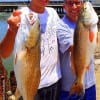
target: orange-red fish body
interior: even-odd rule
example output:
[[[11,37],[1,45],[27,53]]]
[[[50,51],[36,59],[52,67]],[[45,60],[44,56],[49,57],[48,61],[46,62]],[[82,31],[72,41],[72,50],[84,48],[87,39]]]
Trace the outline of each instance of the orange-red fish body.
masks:
[[[29,33],[27,36],[26,40],[21,44],[21,48],[16,52],[15,57],[15,65],[14,67],[15,75],[17,83],[17,88],[15,96],[16,96],[16,100],[19,96],[19,93],[23,98],[23,100],[34,100],[34,97],[37,91],[40,81],[41,74],[40,69],[40,28],[39,21],[38,19],[34,22],[33,26],[31,26]]]
[[[89,2],[85,2],[83,5],[83,6],[80,13],[78,21],[76,27],[74,34],[74,44],[72,52],[72,67],[74,72],[76,76],[76,79],[74,83],[71,88],[70,92],[71,94],[75,93],[81,95],[83,94],[84,88],[83,86],[84,82],[83,83],[84,79],[85,72],[89,69],[90,65],[91,57],[92,59],[95,50],[96,44],[97,27],[97,22],[93,23],[92,24],[92,19],[91,14],[94,13],[97,19],[95,20],[98,20],[97,16],[93,8]]]

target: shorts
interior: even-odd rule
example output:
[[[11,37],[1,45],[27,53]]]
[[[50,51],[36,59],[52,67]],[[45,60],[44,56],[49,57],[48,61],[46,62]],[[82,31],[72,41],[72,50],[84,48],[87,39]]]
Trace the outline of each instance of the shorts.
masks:
[[[61,91],[59,100],[96,100],[96,86],[94,84],[93,86],[85,90],[85,94],[84,97],[81,97],[77,95],[73,95],[69,96],[69,92],[65,91]]]
[[[48,87],[43,88],[39,89],[34,100],[59,100],[60,90],[61,92],[61,88],[60,79],[58,82]]]

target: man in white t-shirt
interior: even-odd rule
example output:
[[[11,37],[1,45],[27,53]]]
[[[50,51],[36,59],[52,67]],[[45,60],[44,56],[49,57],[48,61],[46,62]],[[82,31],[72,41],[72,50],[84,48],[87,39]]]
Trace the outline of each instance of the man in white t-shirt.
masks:
[[[62,90],[60,96],[60,100],[96,100],[96,90],[95,83],[96,85],[95,78],[94,63],[94,58],[91,58],[90,66],[85,75],[84,81],[85,89],[85,94],[83,98],[81,99],[79,98],[81,97],[75,94],[71,96],[70,94],[69,96],[69,92],[72,85],[75,80],[75,75],[72,70],[71,65],[71,60],[70,55],[71,57],[71,51],[73,43],[71,42],[74,40],[67,41],[69,42],[68,48],[69,46],[69,48],[65,53],[61,53],[61,58],[60,56],[61,64],[61,69],[62,75],[61,84],[62,84],[61,86]],[[78,18],[78,15],[80,11],[81,6],[82,8],[83,0],[64,0],[64,6],[65,14],[63,18],[62,17],[63,22],[67,25],[67,27],[70,31],[71,32],[67,34],[73,35],[72,36],[72,38],[74,34],[74,30],[76,26],[76,22]],[[96,18],[95,24],[97,24],[98,18]],[[97,30],[97,26],[96,25],[95,30]]]
[[[70,34],[67,34],[68,32],[67,26],[63,23],[58,16],[58,15],[54,9],[49,7],[44,7],[48,4],[49,0],[31,0],[30,6],[28,7],[24,7],[13,13],[8,20],[9,28],[6,36],[2,43],[2,47],[4,47],[3,51],[5,49],[4,45],[7,45],[8,51],[8,53],[1,54],[3,55],[1,56],[7,57],[10,53],[12,50],[14,43],[14,38],[15,40],[14,53],[18,52],[21,43],[25,37],[25,35],[27,32],[28,28],[23,18],[30,19],[28,15],[33,14],[32,18],[31,18],[32,20],[29,20],[30,24],[32,24],[32,21],[34,21],[35,16],[39,18],[40,22],[41,40],[41,59],[40,63],[41,71],[41,78],[40,83],[37,94],[35,100],[58,100],[59,96],[60,89],[60,85],[61,73],[60,68],[59,53],[59,49],[63,52],[65,52],[68,48],[67,40],[68,41],[72,40],[72,38]],[[8,40],[11,38],[13,40]],[[19,25],[20,22],[20,27]],[[21,18],[20,16],[21,14]],[[10,34],[10,38],[9,36]],[[16,36],[16,40],[15,38]],[[28,17],[25,17],[26,16]]]

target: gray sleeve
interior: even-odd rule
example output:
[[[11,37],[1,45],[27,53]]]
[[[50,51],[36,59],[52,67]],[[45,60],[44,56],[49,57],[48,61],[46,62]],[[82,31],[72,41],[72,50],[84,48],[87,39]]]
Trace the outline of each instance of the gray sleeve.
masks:
[[[57,36],[59,44],[59,48],[62,53],[65,53],[63,52],[67,51],[68,48],[72,45],[73,45],[73,35],[67,25],[65,24],[64,23],[61,19],[58,23],[57,30]]]

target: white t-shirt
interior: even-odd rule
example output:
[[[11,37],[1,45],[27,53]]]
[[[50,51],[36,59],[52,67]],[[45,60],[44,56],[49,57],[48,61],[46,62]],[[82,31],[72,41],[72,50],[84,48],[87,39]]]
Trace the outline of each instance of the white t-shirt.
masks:
[[[15,53],[18,52],[19,49],[20,51],[21,45],[25,39],[27,35],[27,32],[29,32],[29,23],[27,23],[27,17],[24,17],[30,14],[28,13],[33,13],[37,18],[38,16],[40,21],[41,39],[41,58],[40,62],[41,72],[41,79],[39,87],[39,89],[45,87],[47,87],[57,82],[61,77],[60,65],[58,48],[58,46],[63,53],[67,48],[66,42],[63,42],[67,39],[68,41],[73,38],[68,34],[67,35],[68,31],[66,25],[61,21],[56,12],[53,8],[47,7],[45,9],[44,13],[40,14],[37,14],[29,9],[28,7],[24,7],[20,10],[22,11],[21,20],[21,24],[18,30],[18,31],[15,42]],[[59,43],[59,46],[58,45]]]

